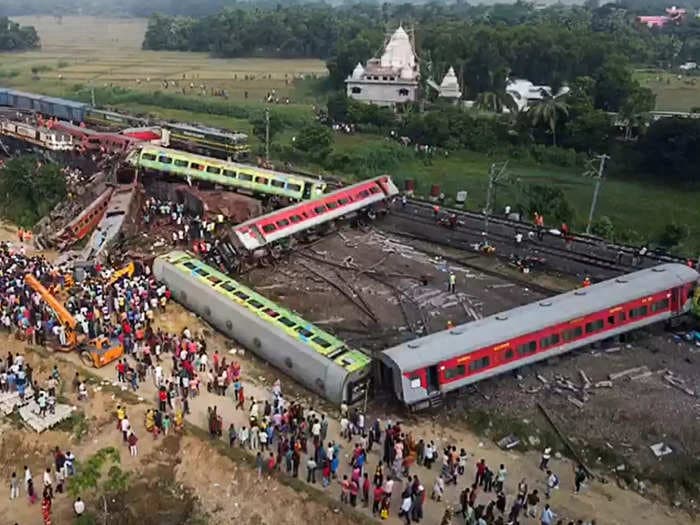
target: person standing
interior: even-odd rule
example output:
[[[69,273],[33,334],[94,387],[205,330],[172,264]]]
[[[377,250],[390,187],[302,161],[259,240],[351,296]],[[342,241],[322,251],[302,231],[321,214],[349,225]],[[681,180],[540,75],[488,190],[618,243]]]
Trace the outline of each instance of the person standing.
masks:
[[[85,510],[85,505],[83,501],[78,496],[73,505],[75,515],[78,517],[82,516]]]
[[[10,498],[11,500],[15,499],[19,497],[19,481],[17,477],[16,472],[13,471],[11,475],[10,484]]]
[[[410,512],[412,505],[412,500],[410,492],[407,488],[402,494],[402,502],[400,507],[399,516],[404,518],[406,525],[410,525],[411,521]]]
[[[307,480],[306,478],[307,483],[316,484],[316,476],[317,464],[313,457],[310,454],[307,460]]]
[[[559,480],[557,475],[548,470],[546,474],[547,474],[546,483],[546,490],[545,495],[548,500],[551,496],[551,491],[558,488],[559,484]]]
[[[540,517],[541,525],[553,525],[556,518],[556,514],[552,511],[549,504],[545,504],[544,508]]]

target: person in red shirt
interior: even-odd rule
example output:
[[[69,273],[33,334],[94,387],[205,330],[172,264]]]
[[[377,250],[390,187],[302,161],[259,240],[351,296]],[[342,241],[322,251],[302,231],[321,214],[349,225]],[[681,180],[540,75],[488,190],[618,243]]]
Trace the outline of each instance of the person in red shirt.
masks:
[[[368,473],[364,473],[362,485],[362,493],[363,503],[365,507],[369,506],[369,499],[370,483]]]
[[[271,473],[275,470],[276,464],[276,460],[273,452],[270,452],[269,457],[267,464],[268,472]]]
[[[359,487],[358,482],[354,480],[356,479],[351,479],[350,484],[350,494],[349,498],[350,504],[354,507],[356,506],[357,502],[357,498],[359,491]]]
[[[381,485],[377,485],[374,489],[373,494],[372,513],[375,517],[378,513],[379,515],[382,500],[384,496],[384,492]]]
[[[486,469],[487,466],[484,459],[481,459],[476,465],[475,485],[480,485],[483,481],[483,479]]]
[[[158,393],[159,404],[159,408],[161,412],[165,412],[166,405],[167,399],[167,393],[165,389],[165,387],[161,386]]]

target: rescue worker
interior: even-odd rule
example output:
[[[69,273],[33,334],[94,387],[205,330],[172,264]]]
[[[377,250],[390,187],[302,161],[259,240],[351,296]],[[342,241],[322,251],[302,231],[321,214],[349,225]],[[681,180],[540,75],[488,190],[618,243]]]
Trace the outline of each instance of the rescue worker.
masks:
[[[448,291],[451,293],[455,293],[456,285],[456,278],[455,274],[451,272],[449,276],[448,285]]]
[[[585,288],[590,286],[591,285],[591,281],[589,277],[587,276],[586,275],[582,283],[582,287]]]
[[[436,205],[433,206],[433,209],[434,217],[437,219],[439,215],[440,211],[440,206],[436,204]]]
[[[446,324],[446,329],[448,330],[450,330],[455,327],[454,326],[453,322],[450,320],[448,320]]]

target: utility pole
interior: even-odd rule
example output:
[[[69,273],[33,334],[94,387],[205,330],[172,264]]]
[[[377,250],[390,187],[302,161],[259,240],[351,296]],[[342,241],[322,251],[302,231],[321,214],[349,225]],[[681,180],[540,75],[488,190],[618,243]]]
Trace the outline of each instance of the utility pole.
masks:
[[[94,87],[91,86],[91,103],[92,107],[96,107],[95,96],[95,92]]]
[[[592,173],[596,179],[596,182],[593,195],[586,228],[586,235],[590,234],[590,232],[597,203],[600,189],[604,174],[605,162],[611,158],[607,155],[603,154],[593,157],[599,161],[598,170]]]
[[[492,163],[489,170],[489,176],[487,192],[486,205],[484,211],[484,233],[487,237],[489,226],[489,217],[492,212],[492,201],[495,197],[496,184],[505,177],[506,169],[509,161],[498,163]]]
[[[269,109],[267,107],[265,110],[265,122],[266,126],[265,133],[265,155],[266,163],[269,163],[270,157],[269,153],[270,131]]]

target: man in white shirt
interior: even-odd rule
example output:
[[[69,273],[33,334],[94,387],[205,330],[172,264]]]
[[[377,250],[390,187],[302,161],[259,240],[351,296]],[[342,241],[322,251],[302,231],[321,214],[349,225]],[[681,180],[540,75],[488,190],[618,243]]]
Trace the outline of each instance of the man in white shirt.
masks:
[[[83,501],[82,501],[80,497],[78,497],[75,501],[73,505],[74,511],[76,516],[82,516],[85,510],[85,505]]]

